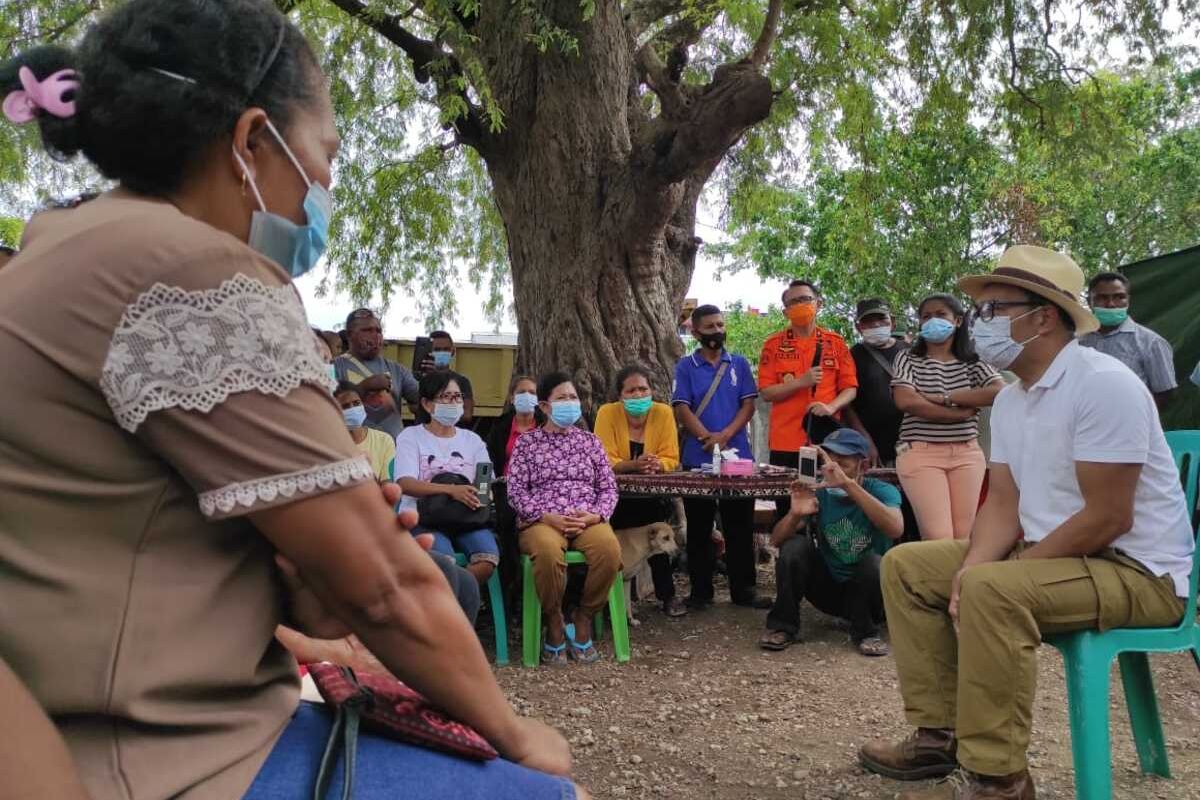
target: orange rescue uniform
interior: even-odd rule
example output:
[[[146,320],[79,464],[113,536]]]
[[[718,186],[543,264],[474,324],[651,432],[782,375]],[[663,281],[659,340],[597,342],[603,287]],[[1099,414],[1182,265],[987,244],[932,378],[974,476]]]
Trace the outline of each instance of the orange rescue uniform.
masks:
[[[812,402],[831,403],[844,389],[858,387],[855,363],[843,338],[832,331],[815,326],[813,336],[797,337],[790,328],[769,337],[764,344],[759,363],[758,383],[760,390],[800,378],[812,367],[817,341],[821,342],[822,379],[817,387],[801,390],[788,398],[771,404],[769,446],[772,451],[793,451],[808,443],[802,420]]]

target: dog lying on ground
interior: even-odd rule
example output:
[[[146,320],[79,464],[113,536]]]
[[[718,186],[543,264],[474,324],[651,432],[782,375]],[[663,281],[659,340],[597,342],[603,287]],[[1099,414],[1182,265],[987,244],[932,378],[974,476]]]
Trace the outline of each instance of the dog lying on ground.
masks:
[[[674,530],[671,525],[664,523],[656,523],[646,526],[616,530],[615,533],[620,544],[624,579],[624,593],[628,620],[631,625],[638,625],[634,612],[631,585],[634,578],[638,577],[639,589],[652,585],[649,568],[647,562],[651,556],[661,553],[673,557],[678,551]]]

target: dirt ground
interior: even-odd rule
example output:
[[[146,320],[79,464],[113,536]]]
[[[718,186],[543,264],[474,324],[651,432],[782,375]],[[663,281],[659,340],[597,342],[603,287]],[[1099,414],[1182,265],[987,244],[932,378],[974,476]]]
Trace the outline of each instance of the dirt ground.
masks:
[[[599,798],[701,798],[714,800],[892,798],[903,785],[868,774],[857,765],[855,751],[867,738],[906,736],[893,662],[888,658],[866,659],[851,648],[845,626],[805,605],[803,642],[781,653],[765,653],[756,646],[767,612],[733,607],[719,584],[714,609],[669,621],[648,601],[637,607],[641,625],[631,631],[633,658],[626,666],[613,662],[610,640],[601,644],[602,663],[555,670],[521,668],[519,632],[513,631],[511,652],[517,665],[498,669],[500,682],[520,712],[546,720],[564,732],[573,746],[577,780]],[[1113,692],[1112,709],[1114,798],[1200,799],[1200,672],[1189,654],[1151,657],[1169,751],[1173,780],[1140,776],[1121,691]],[[1075,798],[1062,659],[1052,647],[1041,651],[1040,681],[1030,759],[1041,800]],[[770,591],[771,571],[760,567],[760,586]],[[1113,687],[1121,686],[1114,669]]]

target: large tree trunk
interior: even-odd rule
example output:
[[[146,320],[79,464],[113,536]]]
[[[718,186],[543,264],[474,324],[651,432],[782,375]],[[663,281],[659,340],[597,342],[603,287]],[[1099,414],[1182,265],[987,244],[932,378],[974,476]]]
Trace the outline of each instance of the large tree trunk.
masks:
[[[520,335],[519,368],[535,375],[559,368],[574,376],[582,397],[593,406],[612,398],[612,376],[623,365],[637,362],[653,371],[659,396],[669,387],[671,371],[683,348],[677,332],[678,315],[693,273],[699,240],[695,235],[696,208],[705,183],[729,147],[751,125],[767,117],[773,99],[769,82],[750,64],[723,68],[707,88],[670,86],[680,102],[652,119],[640,88],[643,76],[627,23],[616,0],[600,0],[593,20],[572,26],[579,39],[579,55],[533,52],[531,46],[513,48],[520,35],[504,36],[490,28],[512,23],[485,13],[479,27],[490,31],[492,79],[510,112],[506,132],[482,152],[494,184],[496,201],[506,229]],[[548,7],[578,8],[575,3],[549,3]]]
[[[693,271],[699,240],[695,235],[696,208],[706,181],[743,132],[768,116],[774,99],[770,83],[761,73],[781,14],[782,0],[770,0],[762,34],[745,60],[717,68],[707,86],[680,82],[688,50],[715,16],[716,0],[596,0],[593,17],[584,21],[576,0],[526,0],[520,14],[509,0],[481,0],[478,16],[460,20],[471,38],[471,57],[483,66],[491,94],[506,116],[502,132],[490,131],[472,95],[462,85],[466,75],[456,54],[440,41],[419,40],[406,29],[402,18],[370,14],[362,0],[329,0],[375,29],[410,55],[418,81],[434,80],[439,96],[451,96],[470,111],[455,122],[459,141],[476,149],[486,162],[507,236],[520,336],[519,369],[534,375],[558,369],[572,374],[587,406],[609,399],[613,374],[625,363],[639,362],[653,371],[660,396],[669,384],[670,370],[682,351],[675,324]],[[538,15],[576,37],[575,52],[537,51],[530,38]],[[715,13],[697,23],[709,3]],[[665,66],[660,54],[672,50]]]

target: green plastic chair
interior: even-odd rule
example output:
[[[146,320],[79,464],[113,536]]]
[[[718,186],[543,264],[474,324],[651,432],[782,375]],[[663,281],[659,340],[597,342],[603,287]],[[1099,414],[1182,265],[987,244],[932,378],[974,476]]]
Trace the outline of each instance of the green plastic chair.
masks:
[[[1190,580],[1190,597],[1181,623],[1177,627],[1113,629],[1102,633],[1092,630],[1045,637],[1045,641],[1061,651],[1065,665],[1077,800],[1112,800],[1112,785],[1109,716],[1110,669],[1114,656],[1118,661],[1134,740],[1142,772],[1171,778],[1160,716],[1147,654],[1153,652],[1178,652],[1190,650],[1200,666],[1200,628],[1197,624],[1197,589],[1200,578],[1200,550],[1195,555]],[[1200,431],[1171,431],[1166,434],[1182,478],[1188,507],[1195,523],[1198,485],[1200,481]]]
[[[488,579],[487,586],[495,633],[495,652],[497,665],[503,666],[509,663],[506,615],[498,567]],[[458,565],[463,567],[467,566],[467,558],[464,554],[455,552],[455,560]]]
[[[539,666],[542,643],[542,608],[533,579],[533,563],[530,556],[522,555],[523,606],[523,625],[522,632],[523,662],[526,667]],[[624,595],[622,571],[618,572],[609,593],[609,612],[612,622],[614,651],[619,664],[630,661],[631,652]],[[568,550],[565,555],[567,565],[586,564],[585,556],[581,551]],[[603,635],[603,611],[596,615],[593,627],[593,638],[598,641]]]

